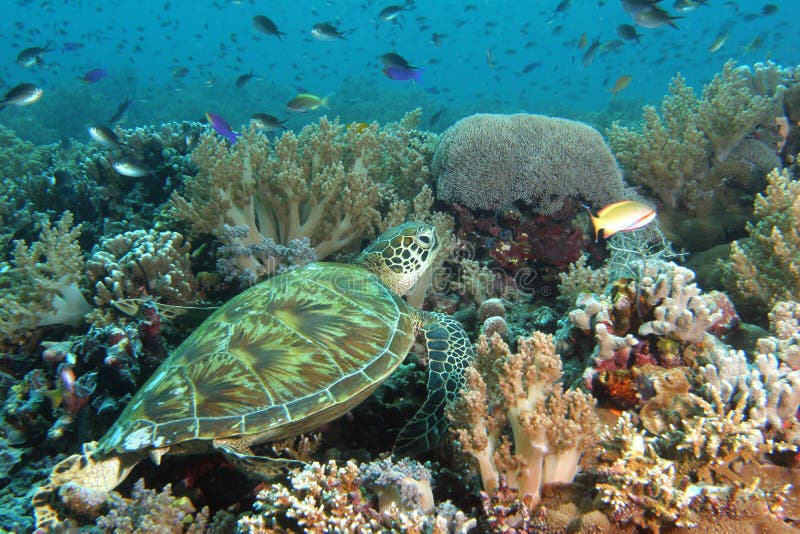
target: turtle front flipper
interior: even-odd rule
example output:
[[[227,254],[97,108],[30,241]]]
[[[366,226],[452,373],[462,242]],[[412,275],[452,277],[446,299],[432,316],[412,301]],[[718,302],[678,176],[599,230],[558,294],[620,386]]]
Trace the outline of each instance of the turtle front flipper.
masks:
[[[62,488],[68,484],[72,487],[79,487],[82,491],[94,493],[97,502],[103,502],[105,496],[125,479],[133,467],[143,459],[143,454],[121,454],[102,459],[95,458],[92,452],[92,444],[85,444],[84,453],[69,456],[54,466],[49,478],[37,490],[32,500],[35,516],[37,530],[48,532],[64,526],[65,517],[62,512],[64,500],[61,496]]]
[[[419,312],[422,320],[421,328],[425,337],[429,361],[427,389],[427,398],[414,416],[402,429],[395,443],[394,453],[400,455],[409,455],[427,450],[435,446],[448,429],[449,423],[445,414],[445,407],[454,400],[465,383],[465,373],[474,356],[474,349],[466,333],[460,323],[448,315],[432,312]]]

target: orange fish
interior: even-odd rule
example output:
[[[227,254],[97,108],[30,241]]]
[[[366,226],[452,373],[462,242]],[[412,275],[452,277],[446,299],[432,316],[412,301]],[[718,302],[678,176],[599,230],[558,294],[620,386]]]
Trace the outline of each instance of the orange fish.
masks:
[[[656,216],[655,209],[641,202],[630,200],[624,200],[606,206],[599,210],[595,217],[587,206],[595,231],[596,241],[599,240],[601,231],[605,240],[618,232],[630,231],[642,228],[654,220]]]
[[[616,96],[616,94],[625,89],[629,85],[632,80],[632,76],[628,75],[623,75],[625,76],[621,76],[617,79],[613,88],[607,90],[612,93],[612,96]]]

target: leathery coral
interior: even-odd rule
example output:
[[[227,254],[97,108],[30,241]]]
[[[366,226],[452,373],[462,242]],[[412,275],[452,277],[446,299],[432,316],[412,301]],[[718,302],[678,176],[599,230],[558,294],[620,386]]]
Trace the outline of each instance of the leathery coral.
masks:
[[[84,262],[78,240],[81,230],[80,225],[73,227],[73,215],[66,211],[55,227],[46,218],[42,223],[39,240],[29,245],[23,241],[16,241],[10,266],[0,274],[0,305],[4,311],[0,319],[0,345],[23,343],[38,326],[60,324],[79,326],[91,308],[82,295],[79,286],[84,268]]]
[[[289,246],[295,240],[309,238],[318,258],[322,259],[363,239],[372,237],[382,222],[378,207],[387,206],[395,199],[393,189],[395,180],[399,186],[405,175],[401,170],[406,163],[421,169],[419,147],[397,142],[397,127],[380,130],[376,122],[363,128],[350,128],[325,118],[318,123],[307,126],[297,135],[290,131],[285,133],[271,146],[269,140],[252,128],[247,130],[234,146],[212,133],[204,134],[193,154],[193,160],[201,170],[196,178],[186,180],[184,194],[172,194],[171,211],[174,216],[189,223],[193,231],[212,234],[218,238],[230,234],[229,227],[245,227],[249,232],[227,245],[236,245],[241,250],[265,243]],[[272,274],[279,266],[276,261],[263,264],[253,255],[240,254],[234,260],[242,272],[253,271],[259,276]]]
[[[455,434],[461,449],[477,461],[484,491],[491,494],[498,489],[501,475],[505,477],[509,487],[519,492],[519,497],[530,509],[539,503],[543,486],[548,483],[571,482],[578,471],[582,455],[595,445],[598,423],[594,398],[580,391],[563,391],[560,381],[562,373],[560,357],[556,353],[551,336],[535,331],[531,337],[519,339],[515,354],[497,333],[490,338],[481,335],[477,344],[476,360],[467,372],[467,385],[451,412]],[[510,426],[511,440],[506,434]]]
[[[632,183],[645,185],[655,193],[667,208],[676,208],[693,213],[706,213],[713,201],[728,200],[718,188],[730,175],[738,160],[735,153],[740,143],[760,126],[771,124],[775,115],[776,104],[780,103],[785,88],[776,82],[770,94],[761,94],[752,86],[753,73],[747,68],[736,68],[734,61],[729,61],[703,90],[702,96],[698,98],[679,73],[673,80],[669,89],[670,94],[664,98],[659,113],[654,106],[645,106],[643,110],[643,125],[640,131],[614,124],[608,131],[609,144],[617,159],[627,172],[626,176]]]

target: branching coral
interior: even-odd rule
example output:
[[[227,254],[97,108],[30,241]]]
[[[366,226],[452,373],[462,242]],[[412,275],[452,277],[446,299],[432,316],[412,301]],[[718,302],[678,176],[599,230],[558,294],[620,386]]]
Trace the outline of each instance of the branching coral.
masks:
[[[732,243],[731,248],[730,265],[724,266],[726,286],[745,298],[761,305],[770,305],[778,300],[793,298],[800,294],[800,182],[793,178],[785,168],[781,173],[776,168],[767,177],[767,186],[764,193],[757,195],[754,205],[755,224],[748,223],[747,230],[750,236]]]
[[[490,494],[498,489],[501,475],[505,476],[509,486],[519,491],[520,498],[532,508],[539,502],[543,484],[572,481],[579,468],[582,455],[596,443],[598,420],[594,409],[595,403],[591,396],[579,391],[563,391],[560,380],[562,374],[561,363],[550,336],[535,331],[532,337],[519,339],[518,353],[512,353],[507,344],[496,334],[489,338],[482,335],[478,342],[476,360],[467,375],[468,385],[452,410],[453,426],[460,447],[477,461],[484,490]],[[507,434],[510,426],[511,439]]]
[[[611,507],[612,517],[622,524],[632,523],[657,532],[663,526],[701,526],[710,510],[722,520],[752,520],[753,512],[763,524],[781,525],[780,520],[769,511],[779,509],[783,497],[780,493],[759,488],[759,479],[742,476],[745,465],[754,466],[757,471],[764,461],[764,454],[796,450],[796,446],[770,439],[763,430],[763,421],[752,407],[757,403],[758,391],[740,388],[734,398],[726,399],[713,378],[703,386],[703,397],[690,392],[685,368],[666,371],[655,382],[656,395],[644,404],[640,413],[645,429],[639,429],[630,413],[624,414],[615,427],[603,432],[602,443],[604,452],[595,471],[601,477],[597,486],[605,503]],[[750,507],[749,502],[759,502],[759,507]]]
[[[205,232],[220,237],[231,227],[248,227],[248,235],[235,241],[242,248],[271,242],[287,247],[294,240],[309,239],[317,255],[321,259],[373,235],[380,225],[381,217],[378,209],[395,199],[392,182],[410,178],[402,169],[406,163],[423,170],[422,156],[415,146],[404,145],[397,133],[402,127],[380,131],[376,122],[363,128],[350,128],[324,118],[318,123],[305,127],[299,135],[287,131],[271,147],[267,138],[250,128],[234,146],[212,133],[203,136],[192,157],[201,171],[196,178],[187,180],[184,195],[174,194],[171,200],[173,215],[189,223],[194,232]],[[256,272],[260,276],[272,274],[277,265],[260,263],[257,257],[241,255],[234,260],[240,270]]]
[[[439,198],[464,205],[472,209],[496,209],[518,200],[533,204],[536,213],[551,214],[561,209],[565,197],[576,197],[597,206],[622,198],[625,192],[619,169],[601,135],[588,125],[564,119],[525,114],[505,115],[476,114],[459,121],[442,135],[432,163],[434,173],[437,177],[437,191]]]
[[[136,532],[164,532],[193,534],[207,532],[209,513],[207,506],[198,511],[187,497],[173,497],[171,490],[171,485],[167,484],[160,492],[145,488],[143,479],[139,479],[134,486],[129,500],[115,493],[110,496],[110,512],[96,519],[97,526],[107,532],[114,532],[118,534],[132,534]]]
[[[351,461],[340,467],[332,460],[326,464],[312,463],[292,473],[289,485],[275,483],[258,494],[254,507],[258,514],[246,516],[239,520],[238,531],[248,534],[273,534],[303,531],[308,533],[355,532],[366,534],[382,532],[420,534],[424,532],[443,534],[448,532],[467,533],[474,527],[475,522],[447,502],[433,508],[430,500],[421,501],[414,494],[427,484],[426,494],[430,492],[429,482],[421,465],[411,466],[410,463],[393,465],[388,460],[376,465],[360,466]],[[380,510],[373,506],[368,495],[362,489],[362,484],[378,488],[381,499]],[[387,470],[380,474],[381,467]]]

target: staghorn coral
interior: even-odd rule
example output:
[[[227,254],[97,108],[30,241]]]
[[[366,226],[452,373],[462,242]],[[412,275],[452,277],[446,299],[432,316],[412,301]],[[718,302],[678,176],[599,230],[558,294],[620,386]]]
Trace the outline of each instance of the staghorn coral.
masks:
[[[333,459],[326,464],[314,462],[292,472],[289,486],[276,482],[257,494],[254,508],[259,514],[245,516],[238,521],[238,531],[247,534],[287,533],[301,530],[306,533],[355,532],[366,534],[382,532],[395,533],[427,533],[444,534],[448,532],[465,533],[473,529],[476,521],[467,518],[451,504],[447,502],[425,511],[413,506],[408,511],[398,506],[404,499],[401,488],[390,492],[398,497],[400,502],[387,499],[391,503],[379,510],[373,506],[361,487],[363,482],[383,487],[402,482],[406,477],[400,476],[402,472],[419,476],[423,468],[417,464],[414,468],[393,465],[382,476],[377,465],[365,467],[350,461],[340,467]],[[406,496],[414,501],[412,494],[418,485],[406,490]]]
[[[498,489],[501,476],[505,477],[509,487],[518,491],[521,498],[530,509],[539,503],[543,484],[557,482],[571,482],[578,471],[582,455],[596,444],[598,421],[593,397],[579,391],[563,391],[561,384],[561,361],[555,350],[551,337],[535,331],[531,338],[520,338],[517,353],[512,353],[507,344],[496,334],[489,338],[482,336],[478,340],[476,360],[467,372],[467,386],[450,412],[456,437],[462,450],[477,461],[484,491],[491,494]],[[505,435],[508,426],[511,430],[512,440]]]
[[[190,244],[179,233],[136,230],[101,240],[87,261],[87,274],[95,289],[94,302],[100,307],[108,307],[118,300],[149,298],[158,299],[165,304],[182,305],[194,302],[197,298],[197,283],[191,269],[189,257]]]
[[[647,303],[654,306],[653,319],[645,322],[639,328],[638,333],[644,336],[652,334],[664,337],[670,337],[684,342],[703,343],[707,331],[723,319],[723,312],[719,309],[715,309],[714,301],[707,295],[701,295],[701,290],[692,281],[696,274],[689,269],[670,262],[663,265],[666,272],[659,273],[656,278],[653,271],[648,272],[646,265],[638,288]]]
[[[404,142],[397,132],[406,126],[379,129],[376,122],[364,128],[348,128],[324,117],[320,122],[306,127],[297,135],[290,131],[285,133],[271,146],[268,138],[250,128],[234,146],[211,133],[203,135],[192,159],[200,169],[198,176],[187,180],[184,194],[173,194],[171,198],[171,214],[189,224],[194,232],[210,233],[219,238],[228,227],[247,226],[250,233],[236,243],[240,246],[261,245],[267,240],[287,247],[295,239],[309,238],[320,259],[373,236],[382,222],[378,208],[394,201],[393,183],[409,178],[403,169],[406,163],[421,171],[421,154],[409,135]],[[266,275],[273,273],[276,265],[262,265],[254,256],[240,256],[235,259],[238,269]]]
[[[731,245],[730,263],[722,266],[724,271],[723,277],[726,287],[746,300],[760,306],[770,305],[779,300],[790,299],[800,294],[800,182],[793,178],[786,169],[779,171],[775,169],[767,175],[767,186],[764,192],[756,196],[754,204],[755,224],[748,223],[747,228],[750,237],[735,241]]]
[[[709,330],[719,327],[727,320],[734,327],[735,319],[728,317],[729,301],[722,295],[714,292],[705,294],[692,282],[695,273],[672,262],[655,260],[634,267],[641,275],[636,279],[623,278],[610,284],[608,295],[598,296],[592,293],[581,293],[576,302],[576,308],[569,313],[569,322],[582,333],[594,333],[595,341],[593,353],[594,363],[598,368],[624,368],[631,363],[641,364],[655,361],[670,366],[677,363],[674,344],[700,344],[705,341]],[[652,338],[655,343],[642,344],[643,338]],[[587,377],[592,375],[593,369],[587,369]],[[561,333],[560,337],[568,338],[573,336]]]
[[[598,207],[623,197],[625,192],[620,172],[600,133],[585,124],[564,119],[525,114],[505,115],[477,114],[460,120],[442,135],[431,166],[437,178],[437,192],[440,199],[464,205],[472,209],[497,209],[519,200],[532,204],[535,212],[542,214],[552,214],[560,209],[566,196],[580,198]]]

